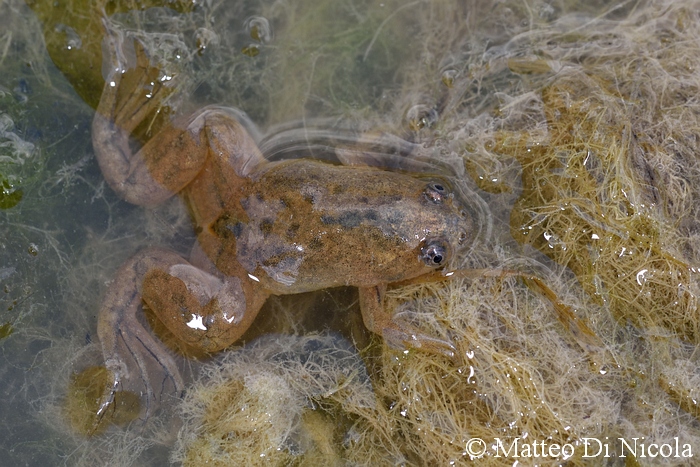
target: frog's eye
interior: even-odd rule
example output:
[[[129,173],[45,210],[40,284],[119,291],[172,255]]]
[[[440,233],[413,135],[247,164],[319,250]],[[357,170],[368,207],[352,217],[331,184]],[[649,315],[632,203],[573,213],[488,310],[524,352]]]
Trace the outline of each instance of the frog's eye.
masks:
[[[446,264],[448,252],[445,243],[439,240],[430,240],[421,249],[421,258],[425,263],[427,265],[431,267],[439,267]]]
[[[448,195],[447,189],[444,184],[434,182],[427,185],[424,191],[424,196],[431,201],[436,204],[442,203]]]

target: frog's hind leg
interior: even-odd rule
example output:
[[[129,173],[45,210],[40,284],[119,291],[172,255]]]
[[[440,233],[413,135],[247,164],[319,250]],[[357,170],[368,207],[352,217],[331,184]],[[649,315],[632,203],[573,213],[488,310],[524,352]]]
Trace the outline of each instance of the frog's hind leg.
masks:
[[[125,392],[135,394],[141,401],[141,417],[146,421],[165,399],[180,397],[185,387],[174,357],[166,348],[146,327],[142,312],[141,283],[146,272],[155,267],[162,267],[173,261],[177,255],[169,251],[157,249],[147,249],[135,255],[122,265],[115,275],[104,298],[98,318],[98,335],[102,348],[106,367],[111,373],[112,381],[106,395],[101,400],[95,425],[102,424],[101,419],[107,414],[117,409],[117,392]]]
[[[269,294],[242,274],[235,276],[217,275],[194,266],[170,251],[168,259],[147,271],[144,276],[142,293],[144,301],[160,320],[176,338],[193,347],[210,353],[219,351],[234,343],[249,328]]]
[[[157,79],[160,70],[151,63],[141,43],[135,39],[125,39],[123,34],[105,24],[109,72],[92,126],[94,150],[105,179],[113,190],[122,198],[134,204],[150,206],[158,204],[181,190],[200,174],[210,156],[219,161],[218,173],[224,171],[224,167],[231,167],[239,177],[246,177],[265,161],[249,131],[256,135],[257,131],[245,113],[236,109],[214,106],[204,108],[187,119],[177,120],[156,134],[137,152],[131,151],[130,134],[150,115],[157,111],[174,91],[175,79],[165,83]],[[133,44],[134,53],[125,53],[123,49]],[[131,63],[124,57],[135,55],[135,63]]]
[[[92,126],[94,151],[103,174],[110,187],[125,200],[137,205],[156,205],[178,192],[198,174],[206,161],[208,150],[206,138],[201,134],[203,129],[202,119],[193,118],[180,125],[184,128],[166,128],[155,135],[137,152],[132,151],[130,137],[135,128],[154,112],[158,112],[168,98],[175,90],[175,80],[164,82],[158,79],[160,70],[151,63],[142,44],[135,38],[125,38],[123,33],[112,28],[105,22],[105,58],[109,72]],[[130,54],[123,50],[133,46],[134,51]],[[136,56],[130,61],[127,56]]]
[[[118,391],[126,391],[141,396],[143,417],[147,419],[166,398],[180,397],[184,388],[183,381],[174,358],[162,342],[148,329],[141,308],[142,299],[177,339],[208,352],[220,350],[236,341],[251,324],[269,294],[255,288],[249,281],[242,281],[237,277],[219,277],[193,266],[174,252],[159,248],[148,248],[131,257],[118,271],[105,297],[98,321],[98,336],[101,342],[106,366],[113,376],[113,384],[98,413],[98,418],[111,409]]]

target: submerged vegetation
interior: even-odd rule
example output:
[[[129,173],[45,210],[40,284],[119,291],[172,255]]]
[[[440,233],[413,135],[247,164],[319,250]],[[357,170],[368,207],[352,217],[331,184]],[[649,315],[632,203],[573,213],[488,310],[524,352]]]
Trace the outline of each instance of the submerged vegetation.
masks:
[[[61,459],[71,465],[154,463],[165,458],[188,465],[267,462],[279,465],[439,465],[468,463],[472,439],[486,440],[487,448],[479,465],[512,465],[514,461],[489,448],[495,439],[539,441],[575,447],[568,465],[588,465],[581,448],[584,438],[643,438],[648,443],[689,445],[700,451],[698,392],[700,217],[700,103],[700,4],[695,1],[644,1],[619,3],[414,1],[381,2],[201,2],[190,4],[105,2],[112,21],[139,36],[173,85],[173,96],[153,124],[139,129],[142,139],[173,115],[210,103],[239,107],[266,133],[267,155],[303,154],[308,148],[339,158],[359,140],[380,157],[405,158],[451,171],[452,183],[476,215],[478,230],[469,251],[453,267],[517,270],[540,278],[547,290],[530,280],[492,273],[392,289],[387,303],[393,312],[432,335],[453,341],[462,361],[388,348],[362,330],[352,292],[270,301],[261,325],[245,336],[248,346],[223,353],[209,362],[182,359],[192,384],[175,410],[182,425],[157,417],[144,427],[98,427],[103,433],[90,438],[62,433],[70,422],[79,433],[96,429],[80,414],[101,389],[97,343],[93,341],[98,301],[116,267],[142,244],[163,244],[185,252],[192,241],[186,217],[176,201],[150,212],[126,206],[107,190],[91,157],[88,105],[96,104],[100,87],[101,33],[99,11],[75,2],[60,11],[47,2],[27,2],[44,24],[24,23],[25,34],[0,32],[0,70],[15,83],[0,82],[0,278],[3,288],[0,334],[4,394],[12,393],[15,407],[2,405],[8,421],[2,449],[18,462]],[[49,64],[47,52],[29,50],[27,35],[43,33],[53,60],[80,98]],[[19,442],[51,437],[35,457],[15,452]],[[0,7],[0,19],[30,15],[26,6],[10,0]],[[687,465],[690,458],[653,458],[668,465]],[[344,334],[308,334],[327,326]],[[125,401],[125,420],[132,420],[133,401]],[[627,465],[646,464],[649,458],[619,460]],[[95,378],[71,377],[88,367]],[[21,44],[27,57],[7,55]],[[543,464],[559,464],[565,458],[542,458]],[[47,117],[54,107],[63,125]],[[274,134],[294,136],[282,143]]]

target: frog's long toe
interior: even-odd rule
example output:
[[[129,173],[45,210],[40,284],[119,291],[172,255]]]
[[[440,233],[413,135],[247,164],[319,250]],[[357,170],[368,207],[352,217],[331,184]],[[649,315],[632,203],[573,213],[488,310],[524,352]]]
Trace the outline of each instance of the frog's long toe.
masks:
[[[418,329],[405,323],[401,323],[391,320],[382,330],[381,334],[390,347],[402,349],[414,349],[434,355],[443,355],[457,364],[461,364],[456,347],[451,342],[430,336],[420,332]]]
[[[140,252],[130,258],[117,272],[106,294],[98,321],[98,335],[102,346],[105,365],[114,377],[111,392],[99,411],[106,411],[113,402],[115,394],[120,391],[133,393],[141,396],[141,415],[144,420],[150,417],[165,399],[180,397],[184,389],[184,384],[179,370],[174,358],[163,344],[146,328],[142,321],[140,284],[146,271],[179,257],[175,253],[160,249],[151,248]]]
[[[381,335],[390,347],[401,349],[414,349],[436,355],[442,355],[448,358],[458,365],[462,363],[461,358],[456,348],[451,342],[424,334],[417,328],[408,323],[400,321],[384,310],[384,295],[386,290],[385,286],[359,288],[361,312],[365,326],[371,331]]]

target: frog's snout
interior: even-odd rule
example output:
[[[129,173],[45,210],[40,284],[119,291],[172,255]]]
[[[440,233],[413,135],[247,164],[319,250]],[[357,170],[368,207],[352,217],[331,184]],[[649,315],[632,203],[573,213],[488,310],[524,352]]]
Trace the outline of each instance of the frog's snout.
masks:
[[[457,230],[457,242],[459,246],[464,245],[469,237],[469,230],[471,230],[471,217],[467,210],[465,209],[455,201],[456,206],[460,220],[459,219]]]

